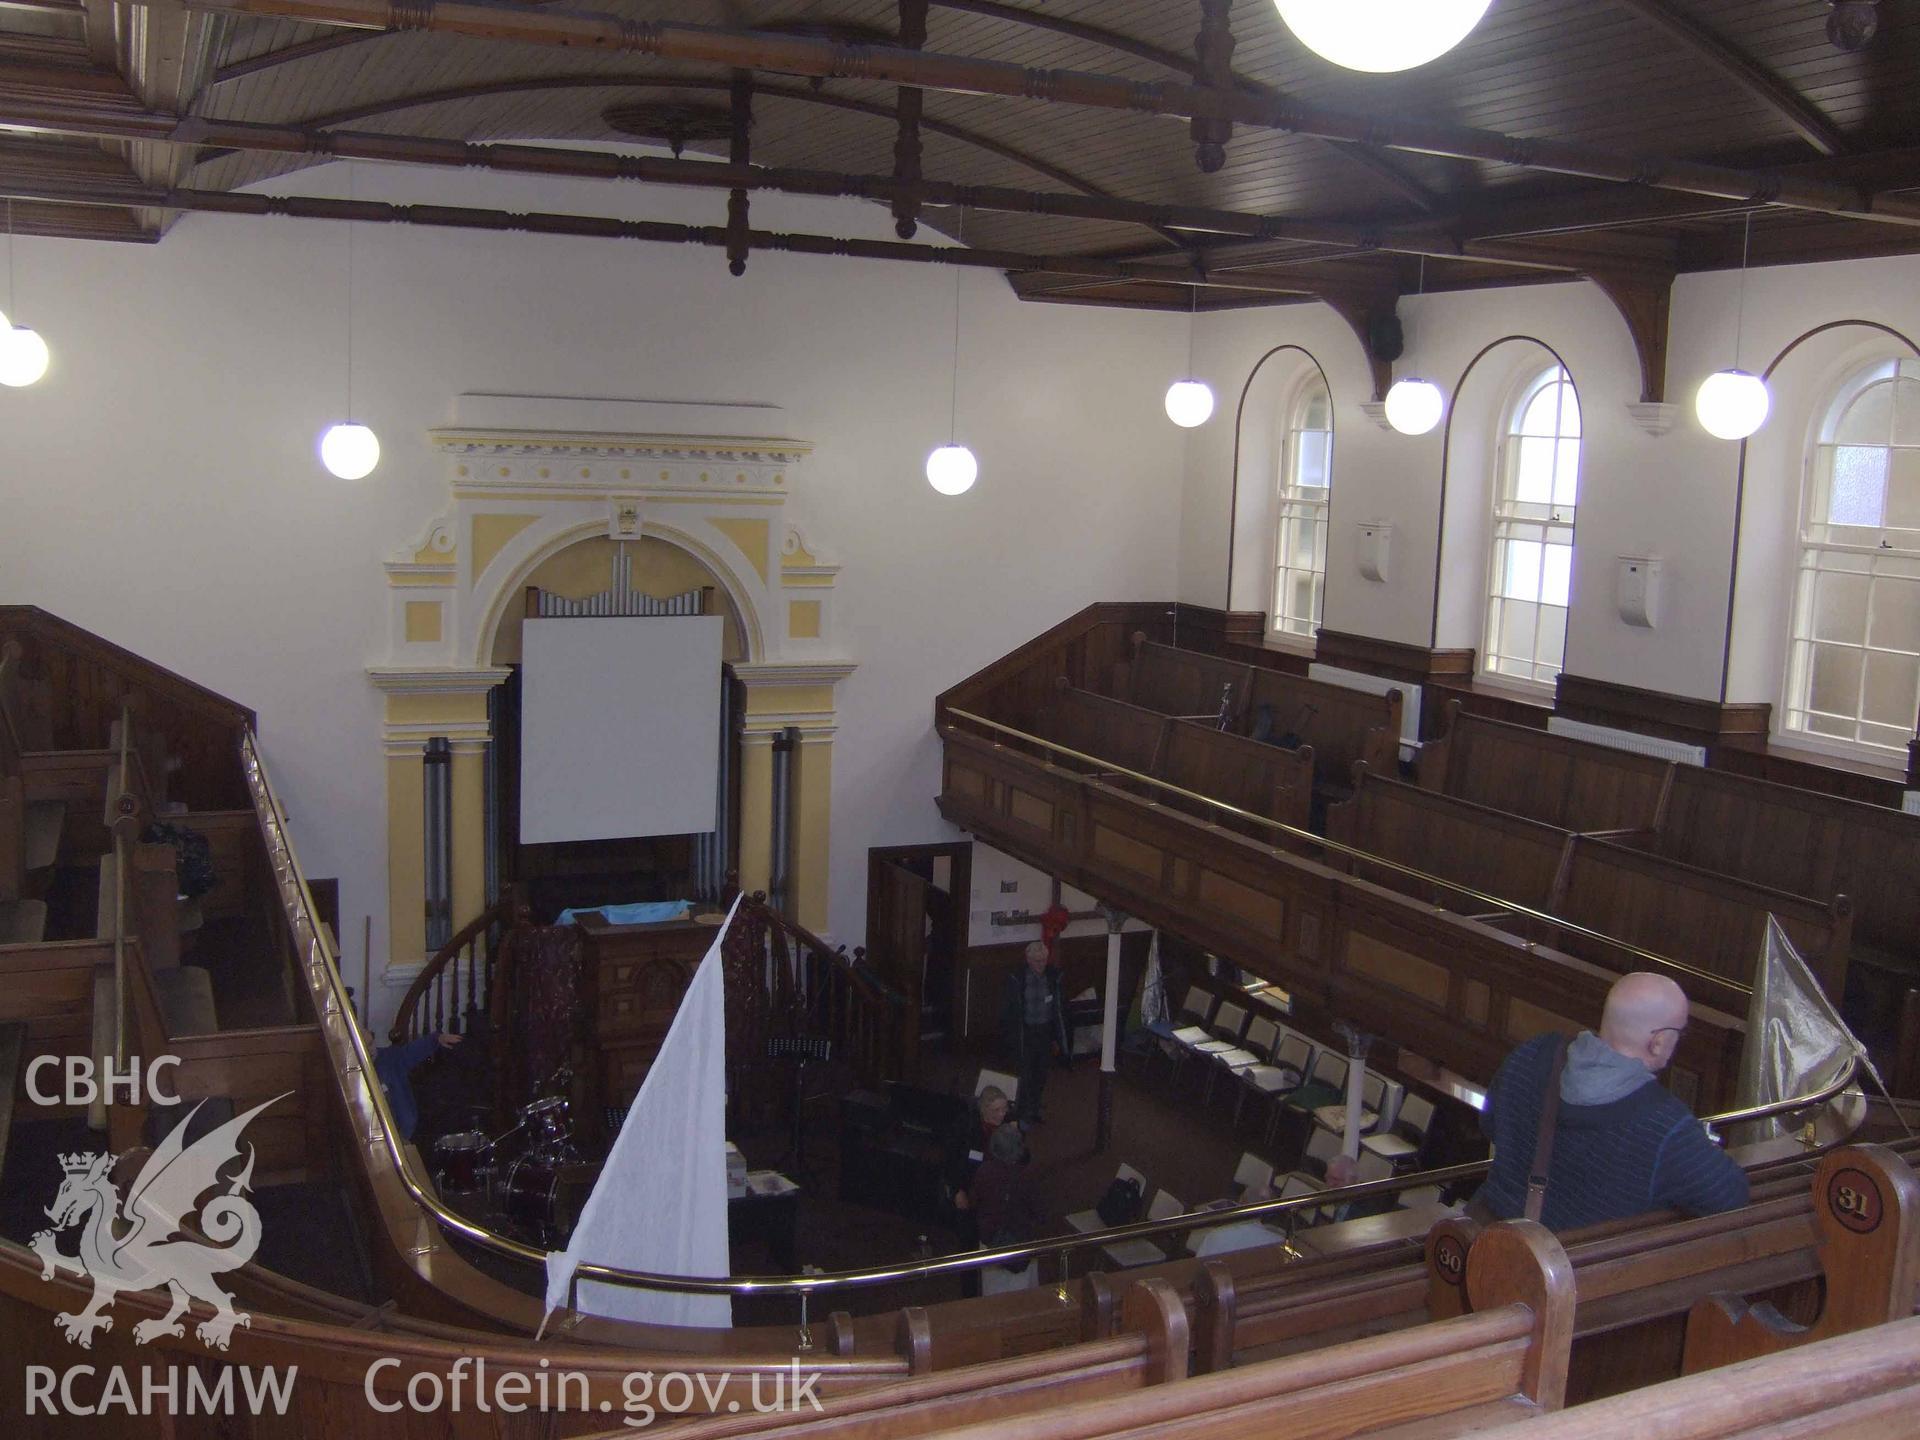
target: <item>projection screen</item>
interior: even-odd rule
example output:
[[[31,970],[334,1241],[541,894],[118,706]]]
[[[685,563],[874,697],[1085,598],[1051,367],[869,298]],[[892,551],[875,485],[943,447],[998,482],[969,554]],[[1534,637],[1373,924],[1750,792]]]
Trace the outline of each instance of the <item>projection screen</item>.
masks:
[[[718,616],[529,618],[523,632],[520,840],[530,844],[709,832],[715,829],[724,618]]]

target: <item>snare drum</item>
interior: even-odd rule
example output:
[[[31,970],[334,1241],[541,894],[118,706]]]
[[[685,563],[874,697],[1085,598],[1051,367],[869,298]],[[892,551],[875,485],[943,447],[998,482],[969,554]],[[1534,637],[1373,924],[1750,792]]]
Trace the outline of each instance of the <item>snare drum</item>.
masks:
[[[443,1192],[471,1193],[484,1189],[487,1167],[484,1157],[490,1143],[483,1133],[475,1131],[446,1134],[435,1143],[433,1153],[439,1176],[439,1187]]]

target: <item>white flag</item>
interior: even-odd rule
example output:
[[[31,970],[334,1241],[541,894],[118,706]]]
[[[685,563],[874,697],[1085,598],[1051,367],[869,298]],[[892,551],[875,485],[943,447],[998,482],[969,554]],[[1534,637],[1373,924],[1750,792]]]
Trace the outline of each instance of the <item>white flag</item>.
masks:
[[[725,1027],[721,944],[735,917],[730,913],[690,984],[662,1046],[624,1122],[566,1249],[547,1255],[547,1314],[567,1305],[570,1285],[580,1264],[598,1264],[662,1274],[719,1277],[730,1275],[726,1159]],[[605,1317],[649,1323],[724,1328],[731,1326],[730,1297],[662,1292],[583,1279],[578,1286],[578,1310]]]

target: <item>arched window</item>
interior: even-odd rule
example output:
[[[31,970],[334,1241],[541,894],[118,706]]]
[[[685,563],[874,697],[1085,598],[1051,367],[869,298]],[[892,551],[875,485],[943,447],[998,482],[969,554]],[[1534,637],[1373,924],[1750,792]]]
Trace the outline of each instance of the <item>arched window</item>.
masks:
[[[1533,682],[1551,683],[1563,663],[1580,458],[1581,422],[1577,395],[1567,371],[1557,366],[1533,377],[1512,407],[1497,450],[1489,589],[1481,667],[1487,673]]]
[[[1288,413],[1276,498],[1277,530],[1272,628],[1275,633],[1312,637],[1322,622],[1333,436],[1331,399],[1324,381],[1316,375],[1300,388]]]
[[[1920,713],[1920,362],[1888,360],[1857,373],[1842,385],[1820,420],[1803,490],[1784,717],[1784,728],[1857,748],[1862,755],[1903,757]]]

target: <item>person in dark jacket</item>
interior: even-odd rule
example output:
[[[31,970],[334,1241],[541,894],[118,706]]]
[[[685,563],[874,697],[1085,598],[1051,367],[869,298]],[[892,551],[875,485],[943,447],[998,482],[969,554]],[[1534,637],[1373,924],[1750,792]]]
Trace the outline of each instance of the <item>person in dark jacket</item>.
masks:
[[[1007,1095],[996,1086],[988,1085],[980,1091],[973,1106],[945,1136],[943,1150],[943,1176],[948,1200],[955,1213],[955,1225],[965,1246],[972,1247],[978,1243],[971,1196],[975,1173],[986,1157],[992,1136],[1008,1117],[1010,1105]]]
[[[1554,1103],[1559,1105],[1541,1221],[1553,1230],[1568,1229],[1670,1208],[1699,1216],[1738,1208],[1749,1200],[1746,1174],[1712,1140],[1684,1104],[1654,1080],[1672,1057],[1688,1019],[1688,1001],[1675,982],[1661,975],[1642,972],[1624,976],[1610,989],[1598,1035],[1584,1031],[1570,1043]],[[1492,1168],[1476,1199],[1476,1207],[1504,1220],[1524,1213],[1528,1177],[1556,1046],[1561,1037],[1546,1034],[1527,1042],[1503,1060],[1488,1093],[1480,1124],[1495,1148]]]
[[[1051,963],[1047,945],[1037,941],[1026,946],[1023,965],[1009,974],[1003,994],[1001,1022],[1009,1062],[1020,1080],[1016,1098],[1017,1116],[1023,1126],[1041,1123],[1041,1103],[1055,1043],[1063,1055],[1069,1053],[1059,972]]]
[[[1039,1236],[1041,1216],[1036,1190],[1028,1168],[1030,1157],[1018,1127],[1003,1125],[993,1132],[986,1158],[975,1172],[971,1193],[982,1246],[990,1249],[1027,1242]]]

